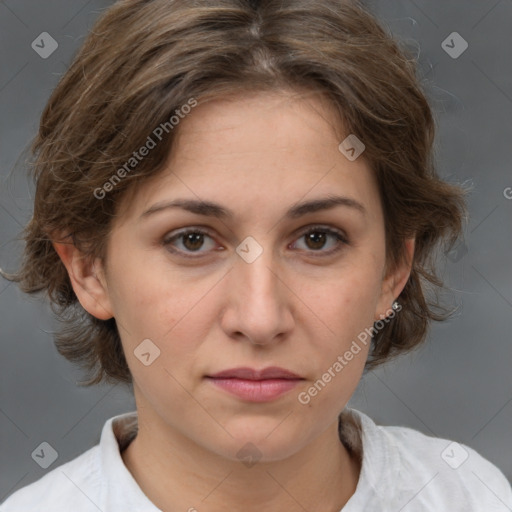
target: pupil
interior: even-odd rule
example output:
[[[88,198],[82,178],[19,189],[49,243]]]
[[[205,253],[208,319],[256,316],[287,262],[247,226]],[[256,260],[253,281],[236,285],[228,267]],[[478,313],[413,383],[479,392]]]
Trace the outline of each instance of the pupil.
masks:
[[[314,232],[307,235],[306,236],[308,246],[313,249],[320,249],[324,246],[326,237],[325,233],[318,232]],[[190,250],[196,250],[202,247],[203,239],[203,235],[198,233],[192,233],[184,235],[185,240],[184,245]]]
[[[202,245],[202,239],[203,235],[201,234],[196,233],[193,233],[184,235],[185,236],[185,240],[184,244],[188,249],[193,250],[199,249]],[[192,244],[188,243],[192,241]]]
[[[307,237],[307,243],[310,248],[315,249],[320,249],[324,246],[325,242],[325,233],[316,232],[308,234]],[[309,242],[313,242],[313,246],[310,245]]]

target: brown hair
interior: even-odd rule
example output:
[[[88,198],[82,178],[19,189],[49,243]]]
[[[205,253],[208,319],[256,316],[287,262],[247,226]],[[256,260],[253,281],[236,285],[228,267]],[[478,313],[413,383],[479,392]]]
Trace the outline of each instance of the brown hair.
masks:
[[[101,16],[47,103],[31,149],[36,190],[33,216],[24,231],[25,249],[20,271],[5,277],[18,282],[25,293],[47,292],[53,308],[64,324],[54,341],[61,354],[92,372],[85,386],[105,381],[132,382],[114,319],[102,321],[87,313],[79,304],[64,266],[51,243],[51,233],[64,231],[87,257],[105,257],[105,243],[121,199],[137,190],[136,184],[157,174],[166,160],[176,130],[169,120],[194,101],[248,90],[307,89],[324,93],[341,116],[345,128],[365,143],[364,156],[376,173],[385,214],[387,262],[391,269],[404,257],[404,238],[417,237],[411,275],[398,300],[403,308],[373,339],[366,370],[418,345],[425,339],[429,321],[447,318],[447,312],[425,290],[443,287],[435,271],[435,250],[443,240],[453,243],[460,233],[464,210],[463,189],[439,180],[433,160],[435,121],[417,75],[415,59],[356,1],[330,0],[261,0],[123,0],[116,3]],[[126,164],[160,125],[163,139],[147,155],[127,170]]]

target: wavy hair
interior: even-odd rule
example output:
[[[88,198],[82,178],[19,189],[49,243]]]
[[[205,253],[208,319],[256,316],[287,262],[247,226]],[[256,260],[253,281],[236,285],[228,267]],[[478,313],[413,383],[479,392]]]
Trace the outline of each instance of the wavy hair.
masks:
[[[365,158],[376,175],[384,210],[387,264],[391,270],[404,257],[404,239],[413,236],[416,242],[411,274],[399,298],[401,312],[373,336],[367,370],[419,345],[425,338],[431,320],[442,320],[450,314],[430,291],[444,287],[436,269],[436,250],[442,243],[452,244],[461,233],[465,208],[463,188],[439,179],[434,161],[435,120],[417,73],[416,60],[402,44],[393,38],[360,2],[345,0],[171,0],[120,0],[103,12],[52,94],[42,114],[39,130],[30,148],[32,173],[36,186],[33,215],[23,231],[25,246],[21,266],[15,274],[2,273],[27,293],[45,292],[63,327],[54,335],[57,351],[89,372],[85,386],[107,381],[132,383],[114,318],[103,322],[81,308],[66,270],[51,242],[52,233],[63,232],[88,257],[105,257],[105,246],[121,200],[136,192],[137,184],[157,174],[168,156],[176,130],[163,131],[162,141],[100,200],[97,193],[146,141],[156,127],[165,123],[192,99],[219,98],[234,92],[308,89],[325,94],[342,120],[344,128],[365,142]]]

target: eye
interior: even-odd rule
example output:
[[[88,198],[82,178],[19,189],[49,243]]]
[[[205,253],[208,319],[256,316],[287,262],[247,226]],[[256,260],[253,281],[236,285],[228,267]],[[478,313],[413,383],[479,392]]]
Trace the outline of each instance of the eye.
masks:
[[[304,240],[306,248],[303,250],[315,252],[321,252],[323,256],[332,254],[340,250],[345,245],[349,243],[343,232],[330,228],[319,226],[313,226],[301,234],[298,240]],[[328,250],[323,250],[327,244],[332,248]],[[331,240],[331,244],[328,244],[329,239]]]
[[[215,243],[212,238],[206,231],[196,228],[195,228],[182,231],[164,239],[163,243],[172,253],[180,253],[186,257],[196,257],[186,254],[197,253],[203,253],[208,252],[208,245],[211,250],[213,245],[215,248]],[[210,240],[210,243],[205,243],[205,238]],[[205,247],[206,247],[206,251],[201,251],[201,249]],[[172,248],[178,245],[178,249]]]
[[[173,234],[164,239],[162,243],[170,252],[178,254],[184,257],[195,258],[206,254],[215,248],[215,242],[208,232],[202,229],[196,228],[190,228]],[[305,245],[305,251],[321,253],[319,256],[325,256],[330,255],[340,250],[345,245],[349,243],[343,232],[330,228],[319,226],[314,226],[301,233],[298,240],[304,239]],[[328,250],[323,250],[327,244],[332,247]],[[291,245],[294,249],[297,242]]]

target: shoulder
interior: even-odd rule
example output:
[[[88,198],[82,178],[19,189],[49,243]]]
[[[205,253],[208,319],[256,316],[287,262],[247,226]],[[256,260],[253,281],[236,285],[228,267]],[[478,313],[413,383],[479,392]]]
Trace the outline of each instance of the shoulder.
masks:
[[[110,418],[104,423],[99,443],[72,460],[53,469],[37,481],[15,492],[0,506],[0,512],[37,512],[49,510],[56,512],[95,512],[114,508],[126,510],[129,503],[136,510],[156,510],[138,487],[132,476],[124,465],[121,454],[122,450],[135,436],[138,428],[136,411],[131,411]]]
[[[430,436],[412,428],[395,426],[378,426],[367,416],[355,410],[360,418],[363,429],[363,454],[375,459],[381,456],[380,469],[388,468],[393,474],[397,503],[407,511],[419,510],[482,511],[512,511],[512,487],[501,470],[468,445],[447,439]],[[366,447],[371,452],[364,454]]]
[[[438,488],[442,493],[452,495],[458,490],[462,490],[465,496],[471,496],[475,503],[489,504],[501,502],[512,508],[512,490],[509,482],[501,470],[468,445],[442,438],[433,437],[407,427],[382,427],[398,447],[401,459],[408,470],[416,473],[432,475],[433,488]]]
[[[38,512],[42,510],[67,511],[72,503],[74,512],[81,512],[98,511],[97,507],[94,503],[100,494],[101,488],[101,478],[99,474],[99,446],[97,445],[72,460],[55,468],[38,480],[20,489],[10,496],[0,507],[0,512]]]

